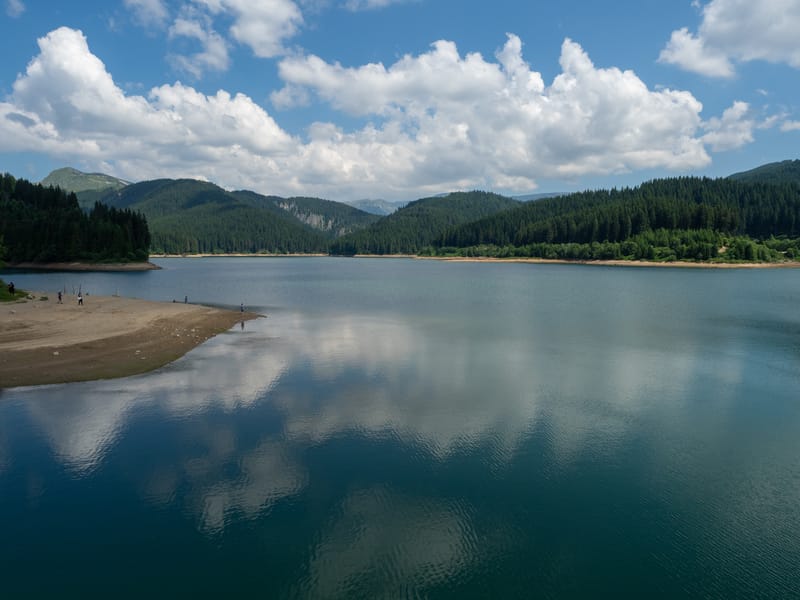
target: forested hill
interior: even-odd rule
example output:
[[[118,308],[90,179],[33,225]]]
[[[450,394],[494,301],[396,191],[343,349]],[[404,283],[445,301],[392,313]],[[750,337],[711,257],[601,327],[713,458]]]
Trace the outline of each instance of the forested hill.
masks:
[[[0,242],[5,260],[11,263],[24,262],[54,262],[87,261],[139,262],[147,260],[150,236],[146,219],[138,212],[125,209],[119,210],[98,203],[88,214],[80,208],[76,196],[57,187],[45,187],[7,174],[0,177]]]
[[[352,206],[366,212],[381,216],[386,216],[393,213],[407,204],[407,202],[400,201],[398,202],[390,202],[380,199],[362,199],[348,203]]]
[[[53,171],[40,182],[44,186],[58,187],[67,192],[72,192],[76,194],[80,206],[86,210],[90,210],[103,195],[112,190],[118,190],[130,184],[126,181],[109,175],[98,173],[85,173],[73,168],[65,167]]]
[[[766,164],[754,169],[730,175],[729,178],[737,181],[749,183],[796,183],[800,184],[800,160],[788,160],[784,161]]]
[[[341,238],[331,244],[331,253],[343,255],[364,254],[415,254],[438,239],[451,228],[503,211],[519,206],[520,202],[492,193],[475,191],[452,193],[443,197],[426,198],[412,202],[368,228]]]
[[[284,198],[276,196],[265,196],[249,191],[237,191],[231,193],[236,197],[255,206],[280,209],[291,215],[299,221],[332,238],[339,237],[364,228],[378,221],[380,217],[347,204],[311,197],[294,197]]]
[[[325,235],[300,222],[268,198],[249,193],[230,193],[213,184],[195,180],[160,179],[133,184],[105,196],[103,201],[112,206],[135,208],[147,216],[152,235],[151,252],[172,254],[193,253],[315,253],[327,251],[328,241]]]
[[[445,232],[432,243],[435,253],[480,253],[557,258],[714,259],[723,254],[730,260],[768,260],[780,258],[779,253],[797,247],[795,242],[765,242],[776,235],[792,240],[800,236],[800,185],[794,183],[776,184],[746,184],[731,179],[673,178],[652,181],[633,188],[583,192],[543,200],[493,215]]]

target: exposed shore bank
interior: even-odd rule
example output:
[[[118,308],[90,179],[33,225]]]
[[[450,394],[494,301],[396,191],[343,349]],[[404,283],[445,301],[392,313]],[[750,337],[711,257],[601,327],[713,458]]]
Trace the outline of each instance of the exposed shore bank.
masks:
[[[7,264],[5,268],[12,269],[37,270],[48,271],[93,271],[116,272],[158,270],[162,268],[150,262],[110,263],[61,262],[43,263],[22,262],[22,263]]]
[[[800,261],[790,261],[775,263],[740,263],[675,261],[669,262],[622,260],[573,260],[534,258],[456,257],[423,256],[410,254],[375,255],[370,254],[356,254],[351,258],[386,259],[403,259],[432,260],[448,262],[518,263],[605,266],[677,268],[720,268],[724,269],[739,268],[800,268]],[[170,255],[151,255],[151,258],[194,258],[217,257],[256,257],[267,258],[290,257],[345,257],[322,254],[253,254],[231,253],[229,254],[192,254]]]
[[[436,260],[454,262],[520,263],[541,264],[556,264],[602,266],[643,267],[672,268],[716,268],[729,269],[743,268],[747,269],[760,268],[800,268],[800,262],[794,261],[775,263],[739,263],[675,261],[669,262],[622,260],[572,260],[529,258],[501,258],[479,257],[413,257],[425,260]]]
[[[116,378],[147,372],[172,362],[208,339],[240,323],[261,316],[257,314],[191,304],[156,302],[129,298],[102,296],[85,296],[83,305],[79,306],[75,296],[65,294],[61,305],[55,296],[31,292],[29,300],[0,303],[0,388]]]

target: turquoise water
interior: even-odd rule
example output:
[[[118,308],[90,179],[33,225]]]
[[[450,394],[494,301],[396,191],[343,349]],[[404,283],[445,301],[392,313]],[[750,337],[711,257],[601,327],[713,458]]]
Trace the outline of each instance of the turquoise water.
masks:
[[[0,394],[0,587],[3,597],[260,596],[274,598],[661,597],[800,598],[800,272],[792,270],[708,270],[457,263],[384,259],[284,258],[157,259],[162,271],[129,274],[13,273],[16,287],[47,291],[81,286],[88,293],[182,300],[254,310],[268,317],[236,327],[159,371],[122,380],[4,390]]]

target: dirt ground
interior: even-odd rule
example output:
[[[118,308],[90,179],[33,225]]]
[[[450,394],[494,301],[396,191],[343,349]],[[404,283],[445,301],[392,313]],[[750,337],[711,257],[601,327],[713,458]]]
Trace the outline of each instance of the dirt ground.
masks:
[[[226,331],[236,324],[260,316],[253,313],[234,311],[183,303],[164,303],[117,297],[85,296],[83,306],[78,305],[76,296],[65,295],[61,305],[53,294],[31,293],[27,301],[0,303],[0,388],[112,378],[147,372],[173,361],[216,334]]]

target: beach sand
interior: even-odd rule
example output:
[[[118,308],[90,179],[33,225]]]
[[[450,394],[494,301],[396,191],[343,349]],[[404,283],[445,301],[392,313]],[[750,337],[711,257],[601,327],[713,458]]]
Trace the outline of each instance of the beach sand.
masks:
[[[0,303],[0,388],[114,378],[150,371],[175,360],[208,339],[246,320],[257,318],[257,314],[184,303],[156,302],[118,297],[84,296],[84,305],[79,307],[76,296],[64,295],[62,304],[58,304],[56,295],[31,292],[28,301]]]

